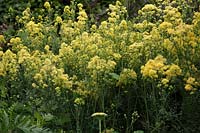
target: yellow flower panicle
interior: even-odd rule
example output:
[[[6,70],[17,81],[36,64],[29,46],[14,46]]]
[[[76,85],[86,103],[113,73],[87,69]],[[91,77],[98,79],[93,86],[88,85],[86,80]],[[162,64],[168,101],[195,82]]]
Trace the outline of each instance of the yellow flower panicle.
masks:
[[[55,88],[58,87],[70,89],[72,86],[72,80],[71,82],[68,75],[64,73],[64,69],[60,68],[56,68],[52,61],[50,59],[46,58],[44,61],[44,63],[41,67],[39,72],[35,74],[34,78],[35,80],[35,84],[40,87],[45,89],[49,86],[55,86]],[[49,82],[50,81],[52,82]]]
[[[51,8],[51,6],[49,2],[45,2],[44,5],[44,7],[48,10],[52,9]]]
[[[86,21],[88,18],[87,13],[83,10],[79,12],[79,16],[76,18],[80,21]]]
[[[144,77],[148,77],[152,79],[156,79],[163,76],[164,76],[167,78],[162,81],[162,83],[167,83],[167,80],[171,80],[174,76],[175,77],[182,75],[182,70],[179,66],[174,64],[168,65],[166,65],[166,60],[163,56],[159,55],[153,60],[151,58],[145,65],[141,67],[141,72],[143,76]]]
[[[177,25],[181,23],[182,22],[181,15],[181,14],[178,10],[178,9],[171,6],[166,6],[164,12],[165,13],[164,17],[164,21],[173,23],[173,24]]]
[[[114,69],[116,64],[115,62],[110,60],[106,61],[106,60],[99,58],[101,57],[96,56],[92,58],[91,59],[91,60],[88,64],[87,68],[89,69],[96,70],[98,72],[104,72],[109,71]]]
[[[78,4],[77,18],[74,18],[76,13],[70,6],[65,6],[63,14],[59,16],[55,14],[54,21],[55,25],[46,23],[52,18],[44,14],[32,17],[29,7],[22,13],[23,17],[15,17],[25,25],[24,29],[19,30],[19,37],[13,37],[8,44],[12,46],[12,50],[7,50],[6,52],[0,51],[0,76],[9,76],[15,79],[21,65],[24,67],[24,77],[32,79],[32,88],[54,88],[57,96],[61,95],[63,88],[71,89],[73,84],[77,84],[77,90],[73,91],[82,95],[89,94],[88,87],[92,84],[90,81],[104,80],[108,77],[106,75],[114,71],[122,70],[116,83],[118,86],[133,83],[137,80],[137,74],[134,70],[141,68],[141,73],[144,78],[149,78],[153,82],[157,81],[168,88],[172,80],[185,74],[185,66],[182,62],[188,52],[193,54],[198,53],[199,49],[198,45],[200,41],[198,37],[200,16],[198,12],[194,14],[194,18],[192,24],[185,24],[178,9],[170,5],[165,6],[165,9],[161,11],[160,7],[150,4],[145,5],[138,13],[141,18],[141,22],[132,23],[125,19],[127,12],[125,8],[118,0],[115,5],[110,4],[108,11],[109,18],[99,25],[93,24],[92,26],[88,25],[88,16],[82,4]],[[197,79],[190,77],[186,80],[185,87],[185,91],[191,91],[198,87]],[[48,11],[53,11],[49,2],[44,2],[44,8]],[[60,37],[57,37],[55,32],[58,28],[57,24],[61,24],[60,31]],[[84,105],[82,99],[76,99],[74,102],[78,105]],[[6,42],[4,36],[0,34],[0,45]],[[170,64],[166,61],[171,56],[176,57],[178,61],[174,61],[174,58],[170,59]],[[155,22],[154,16],[162,18],[159,21]],[[154,59],[148,59],[157,53],[160,53]],[[77,75],[78,78],[71,80],[71,75]],[[143,59],[147,59],[146,65],[140,66],[143,63]],[[197,64],[195,58],[190,64]],[[85,82],[86,78],[90,78],[88,84]],[[163,13],[165,16],[159,16],[158,13]],[[198,68],[194,71],[198,74]],[[124,66],[129,67],[124,69]]]
[[[83,98],[76,98],[74,101],[75,104],[80,106],[85,104],[85,102]]]
[[[172,79],[170,78],[182,75],[182,71],[180,67],[177,65],[173,64],[169,66],[168,70],[167,70],[163,73],[165,74],[167,79]]]
[[[22,17],[16,16],[16,20],[20,23],[25,24],[29,21],[30,21],[31,17],[31,13],[30,8],[26,8],[22,13],[23,16]]]
[[[120,18],[121,16],[123,19],[124,16],[127,12],[126,8],[122,6],[121,2],[120,1],[116,1],[116,4],[114,5],[110,4],[109,6],[109,10],[108,15],[109,15],[108,22],[112,24],[112,23],[116,23]]]
[[[185,86],[185,90],[188,91],[192,91],[193,90],[193,86],[189,84],[186,84]]]
[[[2,43],[3,44],[6,43],[5,37],[2,35],[0,35],[0,47]]]
[[[55,21],[57,22],[55,23],[61,24],[62,22],[62,18],[59,16],[57,16]]]
[[[142,11],[147,12],[151,11],[155,11],[159,9],[154,5],[152,4],[146,4],[142,9]]]
[[[21,49],[18,53],[17,56],[18,54],[18,63],[20,64],[24,63],[28,58],[28,61],[31,57],[30,53],[25,49]]]
[[[127,22],[124,20],[123,19],[119,25],[122,29],[127,29]]]
[[[186,81],[185,87],[184,87],[186,91],[196,91],[199,86],[200,86],[199,81],[198,83],[194,77],[188,77],[188,79]]]
[[[69,6],[65,6],[64,9],[64,13],[70,15],[71,15],[70,7]]]
[[[21,43],[22,43],[22,42],[21,38],[17,37],[13,38],[11,38],[10,41],[11,42],[7,45],[17,45]]]
[[[43,33],[41,33],[43,26],[41,23],[37,23],[37,25],[34,21],[30,21],[25,25],[27,26],[25,26],[27,31],[29,32],[30,36],[39,35]]]
[[[2,51],[0,51],[0,76],[4,76],[5,75],[4,66],[1,60],[1,59],[4,55],[4,52]]]
[[[165,86],[167,87],[169,82],[170,81],[166,78],[165,78],[161,80],[161,83]]]
[[[154,60],[151,59],[145,64],[146,65],[141,67],[141,72],[144,77],[149,77],[153,79],[159,78],[158,77],[160,72],[161,73],[162,73],[162,69],[164,68],[166,60],[162,55],[158,55]]]
[[[165,21],[161,23],[158,28],[161,30],[165,30],[164,31],[168,30],[168,29],[173,27],[173,25],[169,22],[165,22]]]
[[[124,68],[120,74],[119,79],[118,83],[117,81],[117,86],[123,85],[124,84],[125,85],[129,83],[133,83],[133,81],[137,79],[137,75],[135,71],[131,69],[125,68]]]
[[[0,66],[1,66],[0,71],[0,75],[3,76],[7,75],[10,79],[11,80],[13,80],[17,78],[16,75],[17,77],[17,73],[19,70],[19,65],[17,63],[17,58],[16,54],[9,50],[8,49],[5,53],[1,52],[0,53],[1,53],[0,62],[1,65]]]

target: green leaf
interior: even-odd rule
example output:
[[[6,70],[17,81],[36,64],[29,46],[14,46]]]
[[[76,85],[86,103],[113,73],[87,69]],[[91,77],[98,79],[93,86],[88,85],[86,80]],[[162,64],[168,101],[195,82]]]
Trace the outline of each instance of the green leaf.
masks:
[[[136,130],[138,131],[134,131],[133,133],[144,133],[144,131],[140,130]]]
[[[45,121],[51,121],[54,117],[54,116],[48,113],[49,114],[45,114],[43,117]]]
[[[8,128],[9,126],[9,119],[8,115],[4,110],[3,112],[3,120],[5,128]]]
[[[115,73],[109,73],[110,76],[114,79],[119,80],[119,75]]]

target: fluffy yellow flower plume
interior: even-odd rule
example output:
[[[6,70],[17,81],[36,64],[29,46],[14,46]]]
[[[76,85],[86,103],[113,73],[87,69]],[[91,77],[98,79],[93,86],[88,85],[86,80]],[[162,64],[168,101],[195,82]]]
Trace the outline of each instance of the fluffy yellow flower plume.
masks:
[[[88,19],[87,13],[83,10],[82,10],[80,11],[79,12],[79,16],[76,18],[80,21],[84,21]]]
[[[69,6],[65,6],[64,9],[64,13],[70,15],[71,14],[70,7]]]
[[[4,68],[4,64],[0,61],[0,76],[4,76],[5,74]],[[0,59],[2,57],[4,53],[2,52],[4,51],[0,51]]]
[[[170,80],[171,78],[172,80],[172,77],[180,76],[182,73],[182,72],[181,68],[177,65],[173,64],[169,65],[164,64],[166,63],[166,59],[163,56],[159,55],[153,60],[151,58],[145,65],[141,67],[141,73],[142,73],[144,77],[149,77],[153,79],[154,77],[154,79],[159,77],[159,75],[162,76],[166,76],[166,79]],[[162,82],[164,83],[168,82],[166,81],[166,80]]]
[[[166,6],[164,11],[165,15],[162,17],[164,17],[164,21],[173,23],[174,24],[178,24],[176,25],[180,24],[181,20],[182,22],[181,15],[181,14],[178,10],[178,9],[171,6]]]
[[[2,35],[0,35],[0,44],[1,44],[6,42],[4,36]]]
[[[27,60],[28,59],[30,59],[30,54],[26,49],[22,49],[18,52],[17,56],[18,54],[18,63],[20,64]]]
[[[137,78],[137,75],[135,71],[131,69],[125,68],[124,68],[120,74],[118,83],[116,84],[118,85],[125,84],[125,85],[130,82],[131,82]]]
[[[195,83],[195,78],[191,77],[189,77],[186,82],[188,84],[194,85]]]
[[[171,65],[170,65],[169,69],[164,73],[168,79],[171,79],[173,77],[180,76],[182,74],[182,70],[181,69],[178,65],[173,64]]]
[[[9,45],[16,44],[20,44],[22,42],[21,39],[22,38],[17,37],[15,38],[11,38],[10,41]]]
[[[44,6],[48,11],[51,7],[51,6],[49,2],[45,2],[44,5]]]
[[[19,65],[17,63],[17,58],[16,54],[11,51],[12,50],[7,50],[2,56],[2,61],[0,61],[1,67],[1,71],[0,69],[1,73],[0,71],[1,75],[2,75],[6,74],[10,76],[11,80],[12,79],[16,78],[16,73],[17,75]],[[3,69],[3,73],[2,71]]]
[[[74,101],[75,104],[78,105],[84,105],[85,103],[84,99],[82,98],[76,98]]]
[[[164,79],[163,78],[161,82],[162,84],[167,86],[167,85],[169,82],[169,80],[165,78]]]
[[[87,67],[92,75],[90,75],[94,78],[97,78],[97,73],[108,73],[113,71],[116,65],[116,62],[112,61],[113,60],[108,60],[102,59],[98,56],[94,56],[88,63],[88,66]]]
[[[199,87],[200,84],[198,83],[194,77],[188,77],[187,81],[186,79],[185,90],[188,91],[195,91],[197,87]]]
[[[59,16],[57,16],[55,21],[57,22],[55,23],[62,23],[62,18]]]
[[[120,24],[120,27],[123,29],[127,29],[127,24],[126,20],[122,20]]]
[[[146,12],[155,10],[159,10],[158,9],[155,5],[151,4],[146,4],[142,9],[142,11]]]
[[[185,90],[187,91],[191,91],[193,89],[192,85],[188,84],[185,85]]]
[[[42,30],[43,26],[41,23],[37,23],[37,25],[34,21],[30,21],[26,24],[25,28],[26,26],[26,29],[30,34],[32,36],[36,34],[40,34]]]
[[[166,60],[162,55],[158,55],[154,60],[150,59],[145,65],[141,67],[141,73],[142,73],[144,77],[157,78],[158,78],[159,75],[158,74],[162,72],[160,71],[164,68]]]
[[[159,26],[158,28],[161,30],[167,30],[168,28],[172,28],[173,25],[169,22],[162,22]]]

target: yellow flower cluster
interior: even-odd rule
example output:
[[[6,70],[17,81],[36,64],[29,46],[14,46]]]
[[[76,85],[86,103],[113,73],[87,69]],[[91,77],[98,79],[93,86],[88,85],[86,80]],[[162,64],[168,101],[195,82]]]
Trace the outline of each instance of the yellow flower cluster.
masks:
[[[44,6],[48,11],[51,7],[51,6],[49,2],[45,2],[44,5]]]
[[[171,6],[166,6],[164,12],[165,13],[164,17],[164,21],[173,23],[173,24],[177,25],[181,23],[182,22],[181,15],[181,14],[178,10],[178,9]]]
[[[59,19],[60,21],[59,20],[60,24],[62,22],[60,33],[63,37],[63,39],[66,38],[68,40],[72,41],[76,36],[81,34],[85,29],[87,26],[87,22],[88,18],[87,14],[83,8],[83,5],[81,4],[79,4],[77,5],[79,10],[77,18],[77,21],[72,21],[76,15],[75,16],[74,9],[72,9],[68,6],[65,6],[64,11],[64,19],[66,20],[61,21],[61,19]]]
[[[71,46],[68,45],[64,43],[63,44],[62,42],[61,47],[59,51],[59,57],[62,58],[68,58],[65,60],[71,61],[70,58],[72,58],[76,55],[74,55],[74,51]]]
[[[12,39],[11,37],[10,42],[11,43],[7,44],[12,46],[13,45],[17,46],[15,45],[18,45],[22,43],[21,38],[17,37],[13,38]]]
[[[17,21],[20,23],[26,24],[24,23],[28,22],[31,18],[31,13],[30,8],[26,8],[23,12],[22,15],[24,15],[20,18],[19,16],[16,16]]]
[[[9,75],[10,80],[14,80],[16,78],[18,70],[19,65],[17,63],[17,58],[16,53],[15,55],[12,51],[8,50],[4,53],[1,51],[0,52],[0,67],[1,65],[0,72],[0,76],[4,76]]]
[[[163,47],[169,51],[174,54],[176,54],[176,52],[177,52],[173,43],[173,42],[168,39],[164,39],[163,43]]]
[[[172,23],[164,21],[164,22],[161,23],[158,28],[161,30],[166,31],[169,29],[171,29],[173,25],[172,24]]]
[[[3,51],[0,51],[0,76],[4,76],[5,75],[4,71],[4,67],[2,62],[1,64],[2,61],[1,61],[4,54]]]
[[[34,21],[30,21],[26,24],[25,28],[26,26],[26,29],[30,35],[31,36],[38,35],[42,35],[42,31],[41,33],[43,26],[41,23],[36,24]]]
[[[127,29],[127,22],[124,20],[123,19],[119,25],[122,29]]]
[[[161,9],[160,9],[154,5],[152,4],[146,4],[142,9],[138,11],[138,13],[140,16],[142,20],[146,20],[150,22],[154,22],[155,20],[154,19],[158,17],[158,15],[159,17],[161,13]]]
[[[88,62],[88,66],[86,67],[90,70],[93,70],[93,73],[95,69],[95,73],[102,72],[108,72],[112,71],[115,67],[116,63],[114,61],[110,60],[106,61],[106,60],[99,58],[101,57],[95,56],[93,58],[92,57],[90,62]]]
[[[159,25],[159,28],[162,32],[165,31],[164,35],[167,37],[163,42],[163,47],[169,51],[167,52],[173,53],[171,54],[176,55],[178,51],[179,52],[180,52],[185,56],[188,54],[186,53],[194,54],[196,52],[195,48],[197,47],[199,40],[193,29],[193,27],[194,26],[182,23],[181,23],[178,25],[173,27],[169,26],[172,24],[168,22],[167,21],[165,25],[162,24],[166,22],[163,22],[163,23]],[[169,35],[171,36],[170,38],[168,37]],[[165,33],[166,33],[168,34],[166,35]],[[164,29],[165,28],[167,29]]]
[[[170,80],[174,77],[182,75],[182,71],[180,67],[179,66],[174,64],[168,65],[166,65],[166,60],[163,56],[159,55],[153,60],[151,59],[145,64],[146,65],[141,67],[141,72],[144,77],[150,77],[152,79],[157,79],[157,78],[165,76],[167,78],[163,80],[162,83],[165,84],[170,81],[166,81],[169,80]]]
[[[196,91],[199,86],[200,86],[199,82],[197,82],[197,80],[193,77],[188,77],[187,81],[186,79],[185,90],[188,91]]]
[[[155,25],[155,24],[152,23],[147,21],[148,20],[145,20],[140,23],[137,23],[133,24],[133,27],[138,30],[145,33],[146,34],[144,31],[151,29],[156,26]]]
[[[165,78],[164,77],[161,81],[162,85],[164,85],[164,87],[168,87],[169,81],[169,79]]]
[[[87,14],[83,8],[83,5],[79,3],[78,5],[77,5],[79,10],[77,19],[79,20],[76,22],[74,22],[74,25],[77,31],[78,30],[83,31],[84,30],[86,26],[86,22],[88,19],[88,18]]]
[[[193,24],[196,25],[199,23],[200,19],[200,12],[195,12],[194,15]]]
[[[141,11],[146,12],[152,12],[150,11],[154,12],[158,10],[158,9],[155,5],[151,4],[147,4],[141,9],[142,10],[138,12],[141,13]]]
[[[131,69],[124,68],[120,74],[119,79],[118,83],[117,81],[117,86],[119,86],[123,84],[125,85],[129,83],[132,83],[134,79],[135,80],[137,77],[137,75],[135,71]]]
[[[27,17],[24,27],[18,31],[17,36],[10,39],[11,50],[7,50],[6,52],[0,51],[0,76],[4,77],[7,76],[15,79],[18,73],[20,74],[22,66],[24,77],[31,82],[33,88],[48,88],[55,89],[56,95],[61,95],[63,88],[67,88],[71,89],[75,86],[74,92],[81,96],[91,94],[91,89],[94,83],[99,84],[105,81],[107,86],[125,86],[129,84],[136,83],[135,80],[142,80],[138,78],[139,70],[144,78],[149,78],[151,82],[158,82],[165,86],[170,85],[171,81],[181,76],[188,77],[185,73],[191,72],[199,74],[198,62],[200,51],[198,44],[200,43],[199,36],[199,12],[195,13],[192,24],[187,24],[183,21],[180,13],[178,9],[170,5],[166,6],[163,12],[161,8],[151,4],[148,4],[139,11],[139,15],[142,19],[138,22],[133,22],[125,20],[126,10],[118,0],[115,5],[109,5],[108,14],[109,18],[98,25],[88,23],[88,16],[83,8],[83,4],[78,4],[78,11],[73,9],[69,6],[65,6],[63,15],[56,15],[52,18],[53,23],[49,23],[50,17],[43,14],[35,17],[40,19],[40,21],[30,20],[31,14],[30,9],[27,8],[22,15]],[[192,90],[197,87],[197,76],[193,76],[195,80],[188,78],[185,85],[185,90]],[[120,78],[112,83],[108,75],[113,72],[118,72]],[[44,7],[48,10],[52,8],[49,2],[45,2]],[[0,44],[6,42],[4,36],[0,35]],[[77,104],[84,104],[80,98],[73,101]],[[195,67],[195,72],[190,66],[192,63]],[[164,18],[158,14],[164,12]],[[59,31],[59,38],[56,31]],[[60,24],[60,30],[57,24]]]
[[[108,13],[109,16],[108,21],[109,23],[113,23],[117,22],[118,19],[119,21],[120,17],[124,18],[123,17],[127,12],[126,8],[122,6],[122,5],[120,1],[116,1],[116,5],[112,5],[112,4],[109,5],[109,9],[110,11]]]
[[[57,86],[59,87],[66,88],[70,89],[72,86],[72,81],[69,80],[69,76],[66,74],[64,74],[64,71],[61,67],[60,69],[55,67],[55,66],[50,59],[46,58],[44,61],[44,63],[41,67],[38,73],[36,73],[34,77],[35,81],[35,84],[34,85],[38,87],[36,88],[45,88],[53,86]]]
[[[71,22],[73,21],[68,21],[66,24],[65,22],[63,23],[62,24],[61,28],[60,33],[63,39],[63,41],[67,42],[70,41],[71,42],[74,38],[75,40],[75,36],[78,34],[79,34],[80,31],[75,29],[73,26],[75,24]]]
[[[22,64],[28,60],[30,60],[31,57],[29,56],[31,56],[29,52],[25,49],[21,49],[17,54],[18,58],[18,63],[21,64]]]
[[[56,24],[61,24],[62,22],[62,18],[59,16],[57,16],[55,21],[56,23],[54,24],[58,25]]]
[[[85,11],[83,10],[82,9],[79,13],[79,16],[76,18],[80,21],[86,21],[88,17]]]
[[[85,102],[83,98],[76,98],[74,101],[75,104],[80,106],[85,104]]]
[[[173,65],[169,65],[167,69],[164,73],[164,76],[165,74],[167,79],[172,79],[174,77],[182,75],[182,71],[180,67],[178,65],[172,64]]]
[[[166,60],[162,55],[158,55],[154,60],[150,59],[145,65],[146,66],[141,66],[141,73],[142,73],[144,77],[149,77],[153,79],[154,79],[158,78],[160,73],[162,74],[163,70],[167,69],[165,67]]]
[[[5,39],[3,35],[0,35],[0,45],[4,43],[6,43]]]
[[[64,13],[70,15],[71,15],[70,7],[69,6],[65,6],[64,9]]]

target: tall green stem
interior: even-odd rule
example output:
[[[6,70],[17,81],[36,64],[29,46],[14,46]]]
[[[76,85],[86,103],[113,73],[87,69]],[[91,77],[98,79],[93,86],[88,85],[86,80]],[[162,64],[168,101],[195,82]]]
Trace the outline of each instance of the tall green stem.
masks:
[[[99,133],[101,133],[101,120],[99,118]]]
[[[143,90],[144,88],[144,93],[145,99],[144,97],[145,107],[147,120],[147,130],[149,130],[149,117],[148,108],[147,97],[147,93],[144,81],[143,82],[144,86]]]
[[[76,107],[76,129],[77,133],[81,133],[80,126],[80,122],[79,124],[80,119],[79,121],[80,113],[79,107]]]

